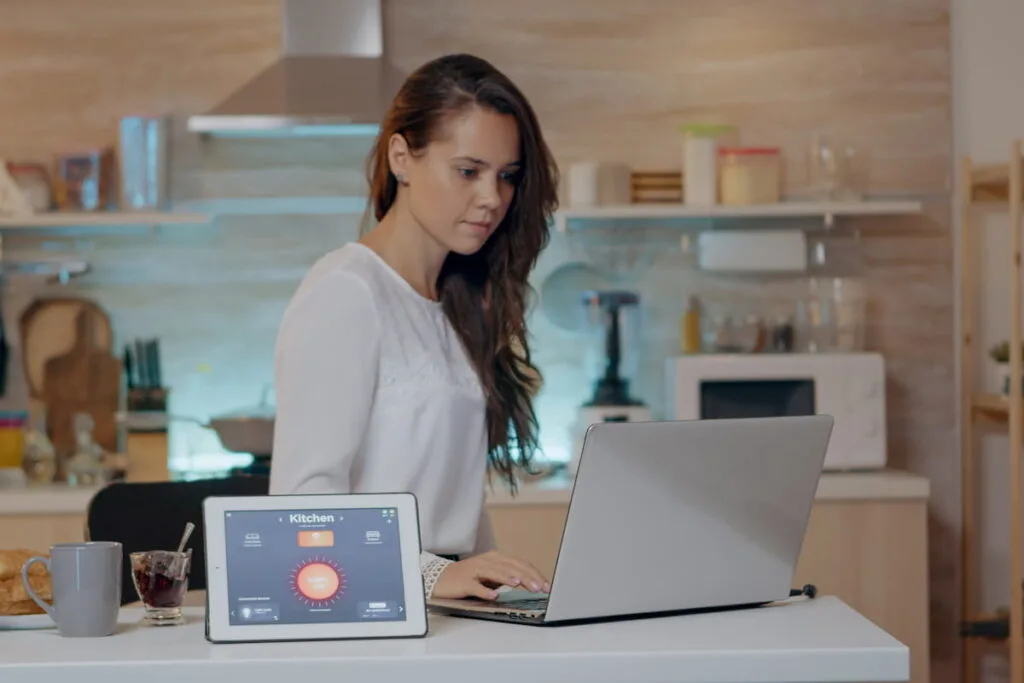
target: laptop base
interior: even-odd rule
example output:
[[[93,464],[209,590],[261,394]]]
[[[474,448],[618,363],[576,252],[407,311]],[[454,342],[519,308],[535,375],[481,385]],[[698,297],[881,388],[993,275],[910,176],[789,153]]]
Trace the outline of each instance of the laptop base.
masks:
[[[499,608],[494,610],[480,609],[461,609],[456,607],[428,604],[429,612],[447,616],[526,625],[551,627],[661,618],[719,612],[737,611],[758,608],[774,604],[779,601],[764,601],[751,603],[639,613],[607,615],[566,620],[547,620],[545,613],[508,610]]]

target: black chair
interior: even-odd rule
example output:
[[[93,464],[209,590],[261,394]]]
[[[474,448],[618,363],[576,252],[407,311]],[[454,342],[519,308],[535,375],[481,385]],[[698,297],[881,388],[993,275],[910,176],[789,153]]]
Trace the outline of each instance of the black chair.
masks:
[[[139,600],[132,582],[129,555],[133,552],[157,549],[176,549],[186,523],[192,521],[196,527],[186,547],[192,548],[192,561],[189,580],[189,590],[206,590],[206,572],[202,502],[208,496],[251,496],[268,495],[269,477],[239,476],[226,478],[182,482],[116,483],[106,486],[95,494],[88,507],[86,529],[88,541],[118,541],[123,545],[124,561],[122,569],[122,605]]]

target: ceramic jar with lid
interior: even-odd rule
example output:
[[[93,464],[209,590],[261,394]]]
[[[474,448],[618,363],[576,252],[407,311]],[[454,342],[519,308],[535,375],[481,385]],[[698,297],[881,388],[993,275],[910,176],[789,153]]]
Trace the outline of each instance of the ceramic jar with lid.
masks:
[[[768,147],[723,147],[718,150],[721,204],[734,206],[741,205],[773,204],[781,200],[781,152],[778,148]]]

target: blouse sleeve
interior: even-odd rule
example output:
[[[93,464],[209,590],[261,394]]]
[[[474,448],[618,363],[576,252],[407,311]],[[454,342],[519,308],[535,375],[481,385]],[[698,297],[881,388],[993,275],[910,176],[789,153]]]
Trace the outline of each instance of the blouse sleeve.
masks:
[[[304,283],[286,309],[278,334],[275,352],[275,390],[277,398],[270,486],[270,494],[306,494],[347,493],[351,491],[350,471],[364,437],[376,390],[380,329],[368,287],[360,279],[345,271],[335,271]]]

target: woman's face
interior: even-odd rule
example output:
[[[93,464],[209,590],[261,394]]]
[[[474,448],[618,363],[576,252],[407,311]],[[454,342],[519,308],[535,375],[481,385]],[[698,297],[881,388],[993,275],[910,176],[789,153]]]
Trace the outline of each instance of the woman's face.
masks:
[[[467,256],[477,252],[502,222],[514,195],[521,165],[518,127],[515,118],[475,106],[450,118],[437,136],[420,154],[410,155],[402,137],[391,140],[391,163],[393,171],[404,176],[407,185],[403,188],[411,214],[429,235],[447,250]]]

